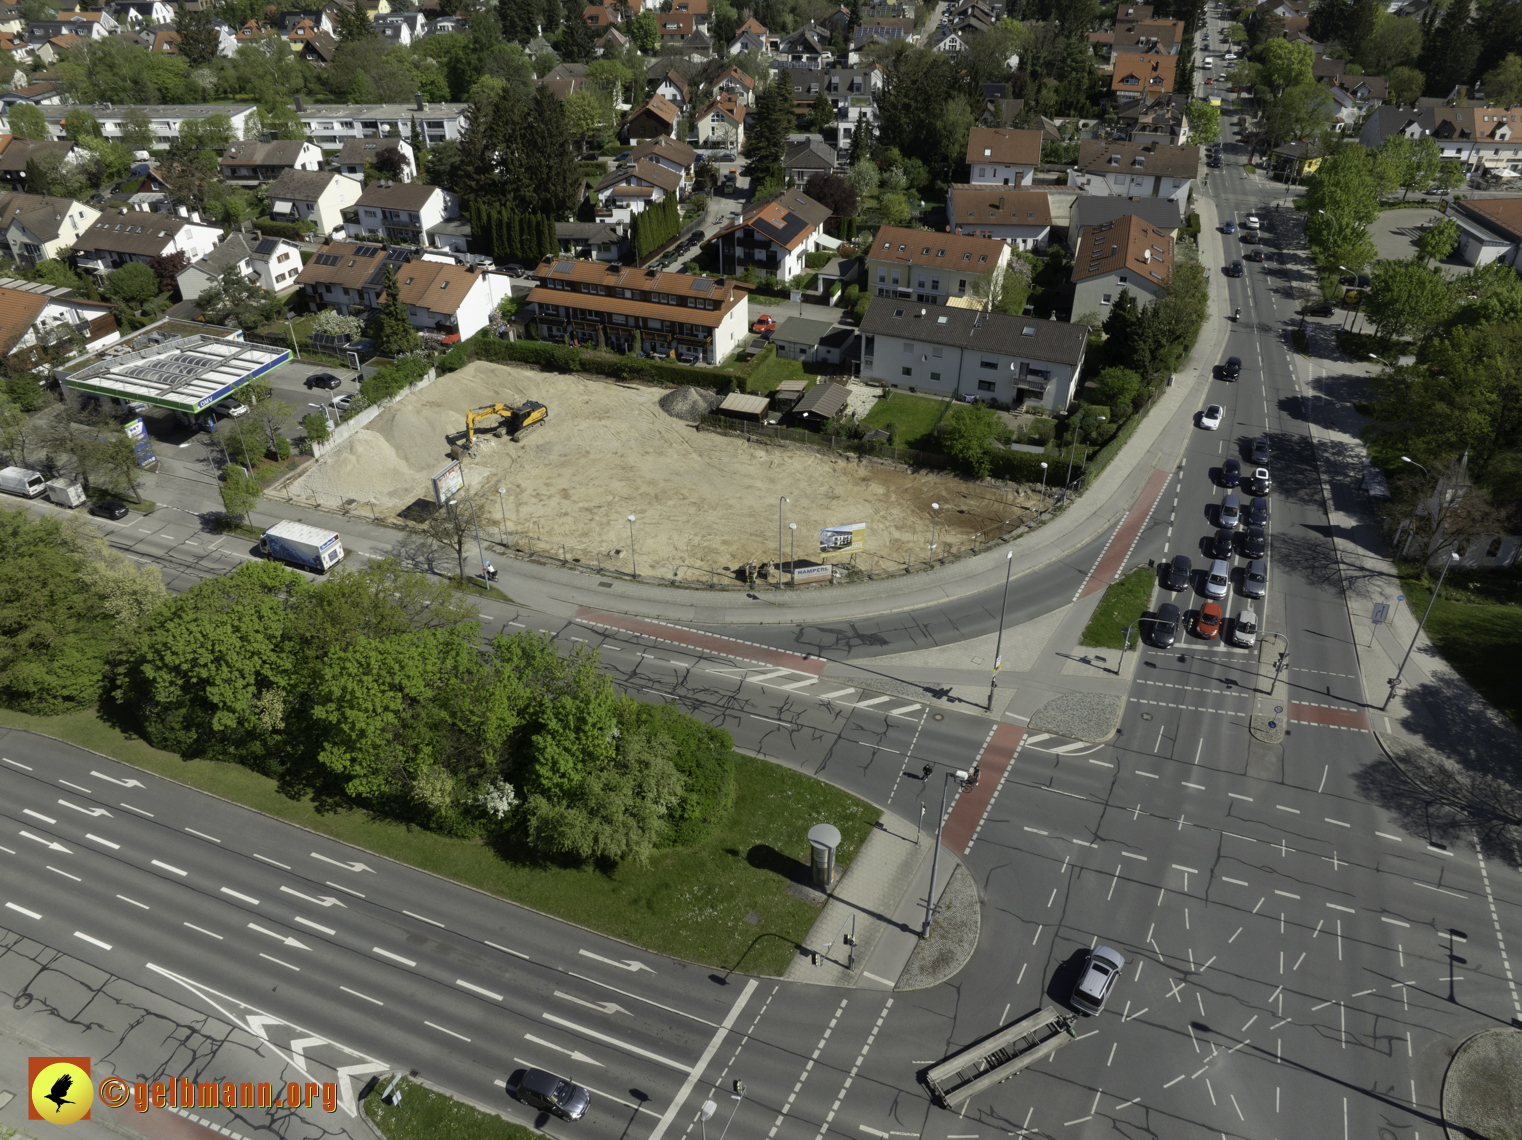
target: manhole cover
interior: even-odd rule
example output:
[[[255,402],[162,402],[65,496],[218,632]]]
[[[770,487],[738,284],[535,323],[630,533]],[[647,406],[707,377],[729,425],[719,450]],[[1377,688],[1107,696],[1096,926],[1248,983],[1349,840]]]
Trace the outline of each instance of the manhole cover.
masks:
[[[933,716],[933,720],[940,721],[944,719],[943,714],[939,713],[935,713]]]

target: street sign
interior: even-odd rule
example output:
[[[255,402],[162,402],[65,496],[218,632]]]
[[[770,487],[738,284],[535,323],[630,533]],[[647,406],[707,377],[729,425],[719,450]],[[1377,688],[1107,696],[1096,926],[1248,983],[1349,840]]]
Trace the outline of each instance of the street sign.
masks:
[[[1378,603],[1373,607],[1372,616],[1372,623],[1376,626],[1384,623],[1388,618],[1390,606],[1386,603]]]
[[[1402,594],[1398,595],[1396,601],[1398,602],[1402,602],[1406,600],[1406,596]]]

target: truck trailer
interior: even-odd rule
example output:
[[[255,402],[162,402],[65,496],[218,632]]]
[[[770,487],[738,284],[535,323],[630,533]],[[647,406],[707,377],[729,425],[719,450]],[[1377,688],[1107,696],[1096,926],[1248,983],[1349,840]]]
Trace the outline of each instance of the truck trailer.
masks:
[[[46,486],[45,478],[36,471],[14,466],[0,470],[0,491],[28,498],[36,498],[44,493]]]
[[[73,478],[58,478],[46,482],[46,496],[49,502],[65,508],[73,508],[86,503],[86,495],[79,481]]]
[[[267,558],[323,574],[345,556],[340,537],[335,531],[292,521],[281,521],[267,530],[260,540],[260,548]]]

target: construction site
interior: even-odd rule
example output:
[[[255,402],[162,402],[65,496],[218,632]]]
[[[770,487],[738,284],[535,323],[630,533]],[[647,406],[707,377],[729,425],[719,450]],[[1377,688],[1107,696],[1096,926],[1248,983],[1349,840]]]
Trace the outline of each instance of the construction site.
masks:
[[[293,498],[331,507],[344,503],[382,520],[413,523],[433,508],[431,478],[461,455],[465,496],[474,503],[483,541],[606,571],[691,583],[732,584],[753,574],[766,578],[778,557],[779,507],[782,563],[845,565],[873,575],[904,570],[987,543],[1035,514],[1040,489],[1021,485],[988,486],[936,472],[919,473],[842,452],[771,443],[705,430],[661,407],[670,390],[476,361],[399,401],[331,450],[287,489]],[[864,548],[846,555],[820,556],[820,530],[864,524]],[[499,405],[517,409],[531,402],[543,406],[515,422],[511,416],[473,416],[474,444],[467,447],[467,412]]]

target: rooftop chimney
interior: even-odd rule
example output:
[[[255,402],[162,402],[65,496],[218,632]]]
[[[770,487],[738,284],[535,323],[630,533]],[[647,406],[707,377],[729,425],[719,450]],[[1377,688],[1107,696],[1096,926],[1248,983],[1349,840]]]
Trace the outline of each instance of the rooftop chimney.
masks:
[[[424,100],[420,91],[415,96],[415,109],[420,112],[424,110]]]
[[[302,95],[296,95],[294,98],[294,103],[295,109],[298,114],[304,112],[304,101]]]

